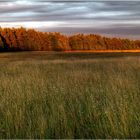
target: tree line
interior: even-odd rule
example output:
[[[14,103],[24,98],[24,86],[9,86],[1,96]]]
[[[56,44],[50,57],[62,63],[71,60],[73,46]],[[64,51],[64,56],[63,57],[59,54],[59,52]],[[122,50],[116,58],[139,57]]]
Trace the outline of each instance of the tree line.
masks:
[[[0,28],[0,51],[60,51],[79,50],[125,50],[136,49],[140,49],[140,40],[131,40],[127,39],[113,38],[103,37],[99,35],[91,34],[86,35],[82,34],[78,34],[70,36],[63,35],[57,32],[53,33],[50,33],[37,31],[33,29],[27,29],[20,27],[22,28],[15,29],[17,28]]]

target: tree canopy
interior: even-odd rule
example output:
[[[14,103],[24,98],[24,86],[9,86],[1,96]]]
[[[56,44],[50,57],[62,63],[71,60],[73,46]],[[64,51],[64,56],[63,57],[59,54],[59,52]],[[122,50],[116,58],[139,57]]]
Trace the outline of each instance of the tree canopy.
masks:
[[[0,51],[60,51],[79,50],[125,50],[136,49],[140,49],[140,40],[134,40],[115,38],[111,38],[103,37],[99,35],[92,34],[86,35],[82,34],[78,34],[69,36],[63,35],[62,34],[57,32],[53,33],[50,33],[37,31],[33,29],[27,29],[20,27],[22,28],[15,29],[17,28],[0,28]]]

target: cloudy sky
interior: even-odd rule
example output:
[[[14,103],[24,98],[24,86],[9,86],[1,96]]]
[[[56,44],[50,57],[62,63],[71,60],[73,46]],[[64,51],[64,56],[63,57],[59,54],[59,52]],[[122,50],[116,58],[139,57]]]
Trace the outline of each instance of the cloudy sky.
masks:
[[[132,38],[136,39],[140,39],[140,1],[107,1],[101,0],[103,1],[97,0],[99,1],[91,0],[62,0],[64,1],[58,0],[46,0],[42,1],[38,0],[0,0],[0,27],[20,27],[22,26],[28,28],[34,28],[41,31],[47,31],[52,32],[57,31],[68,34],[79,33],[95,33],[102,34],[108,36],[115,36]]]

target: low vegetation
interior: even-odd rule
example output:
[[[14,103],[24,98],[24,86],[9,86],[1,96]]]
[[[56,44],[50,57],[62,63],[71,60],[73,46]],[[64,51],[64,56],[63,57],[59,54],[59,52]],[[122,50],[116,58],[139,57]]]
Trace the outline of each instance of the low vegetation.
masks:
[[[0,139],[29,138],[31,139],[36,138],[110,138],[140,138],[140,85],[139,87],[140,79],[140,57],[139,53],[128,54],[130,53],[123,54],[119,53],[109,54],[77,53],[56,53],[25,52],[21,53],[4,53],[0,54],[0,131]]]

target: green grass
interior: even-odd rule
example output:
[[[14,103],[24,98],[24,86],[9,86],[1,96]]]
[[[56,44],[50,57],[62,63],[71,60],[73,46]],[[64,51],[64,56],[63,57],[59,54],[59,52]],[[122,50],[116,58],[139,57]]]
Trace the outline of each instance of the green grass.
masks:
[[[118,53],[110,54],[78,53],[72,53],[68,54],[58,53],[24,52],[26,53],[6,53],[0,54],[0,139],[23,138],[140,138],[140,54],[124,54]]]

